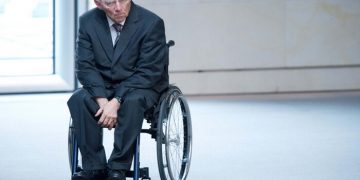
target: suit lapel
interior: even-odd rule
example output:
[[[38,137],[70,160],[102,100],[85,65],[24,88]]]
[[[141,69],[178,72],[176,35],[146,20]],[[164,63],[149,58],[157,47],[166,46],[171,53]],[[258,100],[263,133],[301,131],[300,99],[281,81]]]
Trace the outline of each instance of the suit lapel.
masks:
[[[109,27],[107,20],[106,15],[103,11],[99,10],[98,9],[99,15],[98,17],[97,15],[96,22],[97,23],[95,26],[97,35],[104,50],[109,60],[111,60],[113,57],[113,52],[114,52],[111,35]]]
[[[127,46],[133,34],[136,32],[137,28],[137,24],[136,24],[138,17],[136,6],[134,3],[132,3],[129,15],[122,30],[119,40],[115,48],[112,60],[113,64],[115,64],[116,63],[123,52],[124,50]]]

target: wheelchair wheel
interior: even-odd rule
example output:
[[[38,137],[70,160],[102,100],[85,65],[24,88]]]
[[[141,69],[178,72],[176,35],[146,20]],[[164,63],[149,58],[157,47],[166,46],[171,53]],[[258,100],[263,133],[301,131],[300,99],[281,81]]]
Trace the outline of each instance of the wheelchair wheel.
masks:
[[[157,127],[157,157],[160,176],[162,180],[185,180],[188,174],[191,160],[192,146],[192,131],[190,111],[186,100],[178,87],[174,86],[170,86],[164,97],[160,105],[160,112]]]

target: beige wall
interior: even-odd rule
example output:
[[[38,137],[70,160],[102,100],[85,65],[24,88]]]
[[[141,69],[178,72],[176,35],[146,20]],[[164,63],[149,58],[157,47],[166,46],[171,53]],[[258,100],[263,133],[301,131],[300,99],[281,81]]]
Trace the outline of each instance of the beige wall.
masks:
[[[170,64],[170,74],[171,82],[176,84],[187,94],[221,94],[289,92],[349,90],[360,90],[360,0],[232,0],[133,0],[137,3],[157,13],[166,21],[167,38],[175,40],[176,46],[171,49]]]

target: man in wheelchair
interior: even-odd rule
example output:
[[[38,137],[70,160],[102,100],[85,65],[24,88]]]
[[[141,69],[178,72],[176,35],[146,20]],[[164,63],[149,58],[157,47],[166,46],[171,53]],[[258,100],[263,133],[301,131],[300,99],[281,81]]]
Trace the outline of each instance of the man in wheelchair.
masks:
[[[76,45],[76,74],[83,87],[75,91],[69,100],[68,105],[75,130],[75,135],[82,157],[82,166],[83,170],[74,174],[71,179],[94,179],[125,180],[125,172],[130,169],[133,156],[133,151],[136,139],[141,130],[145,111],[157,103],[160,93],[169,86],[167,69],[168,63],[168,56],[165,35],[164,23],[162,19],[153,13],[137,5],[131,0],[94,0],[97,7],[83,14],[79,19],[79,27]],[[103,128],[114,129],[114,142],[113,151],[107,161],[104,148],[102,142]]]

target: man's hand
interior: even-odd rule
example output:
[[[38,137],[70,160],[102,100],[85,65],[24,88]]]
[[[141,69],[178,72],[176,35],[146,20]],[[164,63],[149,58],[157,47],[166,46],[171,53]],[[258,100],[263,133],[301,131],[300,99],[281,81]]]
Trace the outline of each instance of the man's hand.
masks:
[[[95,117],[98,117],[103,111],[104,107],[108,102],[107,98],[99,97],[98,98],[97,96],[96,101],[100,108],[98,110],[95,115]]]
[[[120,109],[120,105],[116,99],[111,99],[113,100],[109,101],[106,99],[107,103],[103,104],[101,104],[99,103],[104,103],[105,101],[99,99],[99,102],[97,98],[98,105],[99,104],[100,108],[96,114],[95,115],[96,117],[100,116],[100,118],[98,122],[98,124],[109,129],[110,130],[115,126],[117,122],[117,118],[118,110]]]

